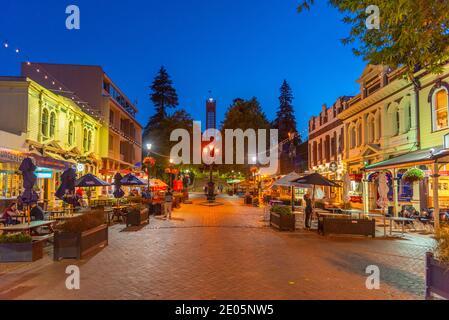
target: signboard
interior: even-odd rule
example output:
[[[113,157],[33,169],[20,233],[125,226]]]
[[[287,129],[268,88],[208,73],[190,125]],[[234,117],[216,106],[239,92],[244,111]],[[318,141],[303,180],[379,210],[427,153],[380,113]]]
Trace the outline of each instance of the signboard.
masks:
[[[53,177],[53,170],[48,168],[41,167],[37,167],[36,171],[35,172],[37,178],[44,179],[52,179]]]

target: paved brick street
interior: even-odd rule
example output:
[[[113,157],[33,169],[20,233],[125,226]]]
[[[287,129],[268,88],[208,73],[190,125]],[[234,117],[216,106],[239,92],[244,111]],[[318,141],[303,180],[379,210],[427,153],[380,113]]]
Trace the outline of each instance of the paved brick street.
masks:
[[[225,205],[211,208],[197,204],[204,199],[194,198],[194,205],[183,205],[182,209],[175,210],[173,222],[152,218],[150,225],[140,230],[126,230],[124,225],[114,225],[110,230],[109,246],[98,253],[82,261],[66,260],[55,264],[48,254],[42,261],[26,265],[0,265],[0,298],[5,299],[422,299],[424,294],[424,255],[433,243],[429,238],[417,235],[401,240],[321,237],[312,232],[279,233],[267,227],[263,220],[263,210],[242,205],[242,200],[225,196],[219,199]],[[65,286],[65,267],[71,264],[79,264],[81,272],[81,291],[68,291]],[[367,290],[365,268],[369,265],[378,265],[381,271],[381,290]]]

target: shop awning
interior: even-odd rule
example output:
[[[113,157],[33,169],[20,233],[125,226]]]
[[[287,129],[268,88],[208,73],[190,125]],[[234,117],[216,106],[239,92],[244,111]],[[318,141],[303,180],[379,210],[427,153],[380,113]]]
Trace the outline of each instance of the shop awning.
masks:
[[[400,156],[389,159],[373,164],[364,167],[364,170],[368,171],[372,171],[385,169],[409,167],[415,165],[422,165],[431,164],[436,162],[441,163],[449,163],[449,150],[442,147],[436,148],[431,148],[410,152]]]

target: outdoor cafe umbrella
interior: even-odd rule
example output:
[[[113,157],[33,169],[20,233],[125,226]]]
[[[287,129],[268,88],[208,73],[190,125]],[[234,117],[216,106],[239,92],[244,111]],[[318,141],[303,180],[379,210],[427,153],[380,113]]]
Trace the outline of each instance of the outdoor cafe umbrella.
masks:
[[[71,168],[68,168],[62,173],[61,178],[61,184],[57,191],[56,191],[55,195],[57,198],[62,200],[67,203],[72,205],[76,205],[77,204],[77,200],[75,196],[75,191],[76,173],[75,169]]]
[[[113,184],[115,188],[113,194],[116,199],[122,198],[125,194],[123,190],[121,188],[122,184],[121,181],[123,178],[121,174],[120,173],[116,173],[114,177],[114,182]]]
[[[110,184],[89,173],[79,179],[75,182],[76,187],[89,187],[87,188],[96,187],[103,187],[110,186]],[[90,191],[88,194],[88,200],[90,206]]]
[[[125,175],[121,181],[121,185],[126,186],[140,186],[145,185],[145,182],[144,182],[134,175],[130,173],[126,175]]]
[[[33,161],[33,159],[29,158],[25,158],[18,169],[22,172],[24,192],[22,194],[19,198],[22,203],[29,206],[29,205],[38,201],[38,197],[37,193],[33,189],[36,182],[37,178],[34,172],[37,168]],[[27,210],[28,223],[30,223],[30,212],[31,211]]]
[[[309,185],[313,186],[312,199],[312,203],[314,203],[315,197],[315,190],[316,186],[317,186],[340,187],[341,186],[334,182],[329,180],[321,175],[317,173],[314,173],[306,175],[292,181],[293,182],[301,184]]]

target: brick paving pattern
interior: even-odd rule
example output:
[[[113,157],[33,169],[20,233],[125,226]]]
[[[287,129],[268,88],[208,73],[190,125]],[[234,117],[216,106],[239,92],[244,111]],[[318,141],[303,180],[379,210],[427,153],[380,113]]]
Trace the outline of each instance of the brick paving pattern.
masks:
[[[242,205],[243,200],[224,196],[218,199],[225,205],[217,207],[206,207],[198,204],[204,199],[195,198],[193,205],[185,205],[174,213],[172,222],[152,218],[150,225],[140,229],[128,229],[118,224],[111,227],[109,246],[82,261],[66,260],[54,263],[49,252],[41,261],[30,264],[12,265],[0,264],[0,299],[422,299],[424,295],[424,256],[434,243],[429,237],[413,235],[400,240],[335,237],[322,237],[312,232],[280,233],[269,228],[263,220],[264,214],[262,209]],[[65,288],[65,268],[72,264],[79,265],[81,272],[81,290],[70,291]],[[367,290],[365,286],[366,277],[365,270],[368,265],[378,265],[381,272],[381,290]]]

